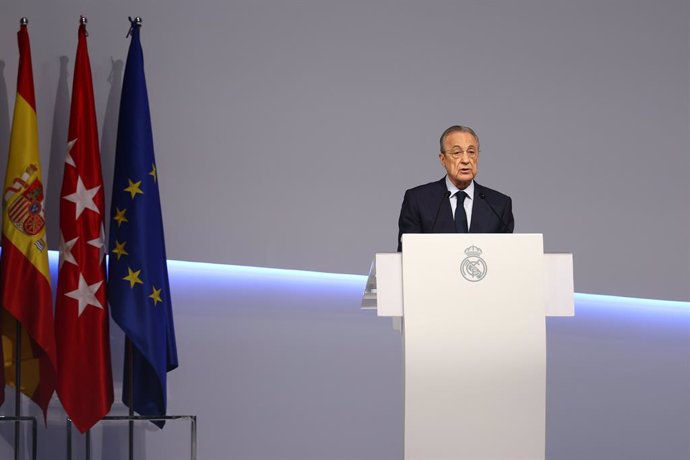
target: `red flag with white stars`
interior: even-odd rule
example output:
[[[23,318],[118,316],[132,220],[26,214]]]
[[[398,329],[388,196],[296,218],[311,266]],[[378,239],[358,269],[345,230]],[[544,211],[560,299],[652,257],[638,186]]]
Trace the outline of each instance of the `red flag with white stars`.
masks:
[[[80,431],[84,433],[109,412],[113,401],[113,390],[109,338],[109,318],[106,294],[104,215],[105,211],[103,184],[91,73],[87,47],[85,24],[79,26],[68,139],[60,204],[60,226],[61,232],[55,327],[58,355],[58,373],[57,392],[65,410]]]

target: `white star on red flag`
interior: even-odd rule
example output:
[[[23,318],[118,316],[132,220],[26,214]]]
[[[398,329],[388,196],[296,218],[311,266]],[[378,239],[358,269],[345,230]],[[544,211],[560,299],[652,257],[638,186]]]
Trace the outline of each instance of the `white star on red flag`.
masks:
[[[60,249],[59,266],[59,270],[61,269],[64,262],[68,262],[74,265],[78,265],[78,264],[71,251],[73,247],[79,238],[80,237],[76,237],[67,242],[64,240],[64,236],[61,231],[60,238],[60,244],[59,251]]]
[[[77,141],[77,138],[74,139],[68,142],[67,147],[68,147],[66,155],[65,163],[70,165],[74,167],[76,167],[76,165],[71,155],[71,151]]]
[[[64,295],[78,301],[78,317],[82,314],[88,305],[91,305],[102,310],[104,308],[96,296],[96,294],[103,282],[102,280],[90,285],[86,281],[81,273],[79,275],[78,289],[65,293]]]
[[[80,175],[77,177],[76,192],[69,195],[64,195],[64,199],[75,203],[76,207],[76,214],[75,219],[78,219],[82,213],[84,209],[89,209],[100,214],[100,211],[94,201],[94,198],[101,186],[100,184],[90,189],[86,189]]]
[[[104,225],[102,224],[100,229],[100,233],[98,238],[94,239],[88,241],[88,244],[99,249],[99,260],[103,260],[106,250]]]

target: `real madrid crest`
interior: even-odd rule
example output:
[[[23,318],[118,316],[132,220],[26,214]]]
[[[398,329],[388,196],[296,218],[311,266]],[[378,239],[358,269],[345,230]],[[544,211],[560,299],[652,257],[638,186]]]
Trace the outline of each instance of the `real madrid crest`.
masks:
[[[486,276],[487,270],[487,263],[481,258],[482,250],[476,246],[473,245],[465,249],[466,258],[461,262],[461,275],[467,280],[471,282],[476,282],[481,280]]]

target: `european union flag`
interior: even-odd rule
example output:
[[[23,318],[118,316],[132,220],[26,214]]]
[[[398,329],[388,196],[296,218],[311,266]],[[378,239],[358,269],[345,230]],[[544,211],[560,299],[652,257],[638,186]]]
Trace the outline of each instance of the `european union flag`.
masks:
[[[139,33],[140,25],[133,22],[121,96],[111,208],[109,251],[108,297],[113,318],[124,331],[132,346],[133,409],[142,416],[158,416],[166,414],[167,397],[166,374],[178,366],[166,257],[160,200],[142,52]],[[129,406],[130,356],[125,352],[125,364],[123,402]]]

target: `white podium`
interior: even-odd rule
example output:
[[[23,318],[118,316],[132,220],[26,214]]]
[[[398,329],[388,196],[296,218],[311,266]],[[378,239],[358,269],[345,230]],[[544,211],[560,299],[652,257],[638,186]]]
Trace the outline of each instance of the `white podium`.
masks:
[[[572,254],[544,255],[541,234],[409,234],[403,236],[403,254],[377,254],[363,300],[363,308],[376,308],[379,316],[403,317],[404,365],[404,459],[411,460],[545,459],[545,416],[546,360],[545,315],[570,316],[574,314],[572,265]]]

